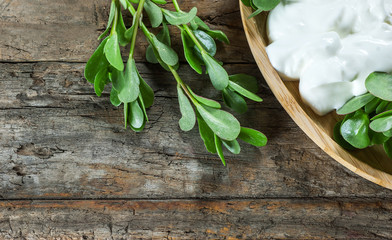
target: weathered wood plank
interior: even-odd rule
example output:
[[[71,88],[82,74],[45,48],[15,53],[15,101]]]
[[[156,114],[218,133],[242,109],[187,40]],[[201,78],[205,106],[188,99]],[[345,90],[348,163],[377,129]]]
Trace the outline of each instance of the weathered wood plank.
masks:
[[[105,0],[83,1],[67,0],[60,3],[48,0],[40,0],[26,1],[18,0],[8,1],[0,2],[0,33],[1,37],[0,44],[0,61],[18,62],[33,61],[52,61],[83,62],[87,61],[99,43],[96,39],[105,28],[108,15],[109,1]],[[253,62],[250,51],[244,51],[248,46],[241,25],[237,1],[193,1],[180,1],[184,9],[189,9],[194,6],[198,7],[200,16],[208,21],[212,27],[225,31],[232,41],[231,45],[219,44],[220,51],[218,53],[217,58],[225,62]],[[145,61],[144,55],[146,44],[144,37],[140,37],[137,44],[136,57],[137,61]],[[181,52],[182,48],[177,30],[173,37],[174,48]]]
[[[261,94],[266,101],[261,104],[252,104],[250,113],[238,117],[243,124],[263,131],[270,139],[268,147],[258,149],[243,144],[242,154],[237,156],[228,155],[229,168],[223,167],[217,157],[206,152],[196,130],[186,133],[179,131],[178,124],[179,114],[174,82],[169,74],[152,65],[138,64],[142,74],[155,90],[157,96],[155,105],[149,110],[150,122],[144,132],[138,134],[123,129],[122,110],[111,106],[107,94],[102,98],[95,97],[92,86],[82,78],[83,64],[57,63],[33,63],[27,64],[0,64],[0,121],[3,125],[0,129],[0,197],[5,199],[28,198],[178,198],[203,197],[223,198],[238,197],[316,197],[320,196],[335,197],[391,197],[391,192],[356,176],[331,159],[315,146],[290,119],[263,83]],[[217,93],[206,83],[206,79],[193,74],[189,68],[182,67],[180,73],[196,91],[215,98]],[[226,65],[229,72],[241,71],[259,76],[255,65],[243,64]]]
[[[276,200],[271,200],[251,200],[207,201],[202,200],[138,201],[20,201],[0,202],[0,238],[25,239],[162,239],[272,239],[390,239],[392,235],[392,201],[362,200]]]

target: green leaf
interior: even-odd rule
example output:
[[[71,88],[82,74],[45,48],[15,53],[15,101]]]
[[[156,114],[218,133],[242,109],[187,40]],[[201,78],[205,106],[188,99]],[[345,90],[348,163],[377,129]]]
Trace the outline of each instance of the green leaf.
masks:
[[[130,103],[129,117],[128,118],[129,123],[132,127],[132,129],[139,129],[143,126],[145,122],[145,118],[144,113],[139,104],[138,101],[135,101]]]
[[[170,34],[167,24],[163,23],[162,26],[163,26],[161,31],[156,35],[157,39],[168,46],[171,46]],[[150,43],[150,44],[147,48],[146,53],[146,57],[147,61],[154,64],[159,63],[159,62],[156,55],[157,53],[159,57],[159,55],[158,53],[154,51],[152,43]]]
[[[378,98],[374,98],[372,101],[365,105],[365,112],[369,114],[375,111],[377,107],[380,103],[382,100]]]
[[[384,149],[387,154],[389,158],[392,158],[392,139],[390,139],[383,144]]]
[[[388,111],[383,112],[371,118],[370,120],[372,120],[372,121],[377,119],[380,118],[390,116],[392,116],[392,110],[388,110]]]
[[[243,141],[248,143],[254,146],[259,147],[265,146],[267,143],[267,137],[262,133],[256,130],[248,128],[242,127],[241,128],[240,133],[238,137],[240,139]]]
[[[250,19],[256,16],[265,10],[262,9],[260,8],[258,9],[248,16],[248,19]]]
[[[164,0],[152,0],[154,3],[159,4],[165,4],[168,3]]]
[[[387,73],[378,72],[374,72],[369,75],[365,82],[365,85],[368,91],[377,97],[387,101],[392,101],[392,75]]]
[[[198,8],[194,7],[188,13],[184,12],[175,12],[164,9],[162,10],[164,14],[166,20],[172,25],[178,25],[187,24],[192,21],[195,17],[197,13],[197,9]]]
[[[345,140],[341,134],[341,125],[343,122],[344,121],[339,121],[341,122],[336,123],[334,127],[333,136],[334,139],[336,143],[337,143],[343,148],[347,150],[355,150],[355,147],[354,147],[349,143]]]
[[[216,149],[214,139],[214,134],[210,127],[207,124],[200,115],[196,112],[199,131],[201,137],[208,152],[212,153],[216,153]]]
[[[145,108],[148,108],[152,106],[154,102],[154,92],[152,88],[146,83],[140,75],[138,72],[140,82],[139,89],[140,87],[140,92],[142,96],[144,105],[145,105]]]
[[[227,88],[225,89],[223,89],[222,94],[223,100],[226,105],[230,108],[238,113],[242,114],[246,112],[247,112],[248,109],[247,104],[243,97]]]
[[[390,138],[391,136],[392,138],[392,130],[388,130],[390,131],[383,132],[383,133],[385,136]]]
[[[147,47],[146,52],[146,59],[149,63],[153,63],[154,64],[159,63],[155,55],[153,48],[153,47],[151,44]]]
[[[222,140],[223,145],[232,153],[235,154],[239,154],[241,150],[240,146],[237,140],[229,141]]]
[[[389,103],[388,101],[381,101],[379,105],[377,106],[376,110],[376,114],[379,114],[383,112]]]
[[[373,100],[374,100],[375,97],[371,94],[369,93],[367,93],[362,95],[354,97],[345,103],[337,112],[337,114],[341,115],[345,115],[356,111],[360,109],[366,105]]]
[[[382,117],[375,120],[370,123],[370,127],[373,131],[378,132],[384,132],[388,131],[392,129],[392,116],[388,116],[386,117]]]
[[[230,42],[226,34],[223,32],[219,30],[209,30],[205,32],[207,33],[207,34],[213,38],[218,40],[227,44],[230,44]]]
[[[119,0],[124,9],[127,9],[128,8],[128,4],[127,0]]]
[[[207,106],[214,108],[220,109],[221,107],[221,105],[217,102],[213,100],[206,98],[200,96],[194,93],[188,85],[187,88],[188,90],[194,98],[200,103]]]
[[[220,138],[216,135],[214,133],[214,139],[215,143],[216,151],[222,162],[225,167],[226,165],[226,164],[222,148],[222,142]]]
[[[124,70],[124,66],[121,55],[120,48],[118,40],[118,37],[116,32],[113,32],[115,33],[111,36],[110,36],[105,45],[104,50],[104,51],[106,58],[111,65],[115,68],[120,71],[122,71]]]
[[[112,24],[116,11],[116,6],[115,1],[112,1],[111,4],[110,10],[109,17],[106,29],[98,38],[98,40],[100,40],[108,34],[110,30],[110,28]]]
[[[104,54],[104,50],[106,43],[108,40],[108,38],[105,38],[100,44],[88,61],[85,68],[84,75],[88,82],[93,83],[94,83],[95,79],[95,77],[101,69],[105,68],[110,65],[109,64]]]
[[[146,11],[150,20],[151,24],[152,27],[155,28],[161,25],[161,24],[163,20],[163,14],[160,7],[159,8],[156,4],[149,0],[146,0],[144,6],[144,8]]]
[[[170,66],[173,66],[177,64],[179,60],[178,57],[177,53],[169,46],[165,44],[158,40],[156,36],[153,36],[153,43],[160,57],[164,63]]]
[[[180,109],[182,116],[182,117],[179,121],[179,123],[181,130],[186,131],[190,131],[194,127],[196,122],[196,118],[195,113],[189,100],[181,88],[182,87],[178,84],[177,86],[178,98]]]
[[[216,44],[213,38],[205,32],[201,30],[194,30],[193,32],[195,36],[199,42],[202,47],[208,52],[210,56],[215,56],[217,48],[216,49]],[[200,52],[200,51],[195,45],[195,49]]]
[[[384,111],[387,111],[392,110],[392,102],[389,102],[387,106],[385,107]]]
[[[235,83],[249,91],[256,94],[258,91],[258,83],[256,78],[252,76],[245,74],[234,74],[236,75],[231,75],[229,76],[229,80]]]
[[[125,70],[125,74],[121,77],[114,79],[113,83],[115,88],[118,92],[118,96],[121,101],[125,103],[133,102],[138,98],[140,90],[139,89],[140,80],[139,79],[136,67],[136,64],[134,59],[129,59],[127,63],[127,66]]]
[[[132,25],[130,28],[125,31],[124,36],[127,41],[131,41],[132,37],[133,36],[136,25],[135,22],[136,24],[136,18],[133,18]]]
[[[229,81],[229,85],[231,89],[232,89],[243,96],[248,98],[252,100],[257,102],[261,102],[263,101],[260,97],[253,93],[247,90],[236,83]]]
[[[124,103],[124,121],[125,129],[127,128],[129,113],[129,103]]]
[[[252,1],[250,0],[241,0],[244,5],[250,7],[251,6],[250,2]]]
[[[263,10],[264,11],[269,11],[276,7],[280,2],[280,0],[252,0],[254,5],[258,8]]]
[[[118,97],[118,93],[116,89],[113,87],[112,87],[110,95],[110,100],[112,104],[113,105],[117,107],[121,105],[121,102]]]
[[[150,43],[151,48],[153,52],[153,54],[155,57],[155,59],[165,70],[170,72],[170,70],[167,64],[163,62],[159,55],[159,54],[154,44],[152,43]],[[172,68],[177,69],[179,65],[179,63],[178,63]],[[153,61],[155,60],[153,59],[150,60]],[[153,57],[151,54],[151,58]],[[154,62],[150,62],[152,63]],[[148,55],[147,56],[148,58]]]
[[[231,141],[237,138],[239,134],[241,129],[240,124],[236,118],[231,114],[227,112],[206,106],[198,104],[196,106],[198,111],[207,124],[216,135],[225,140]]]
[[[116,30],[118,37],[119,44],[122,46],[126,46],[130,41],[130,37],[129,40],[125,35],[127,29],[126,29],[121,12],[122,11],[118,11],[118,19],[117,23]]]
[[[162,23],[162,30],[156,35],[157,39],[168,46],[171,46],[170,32],[168,27],[166,23]]]
[[[369,136],[371,140],[370,143],[370,145],[376,145],[385,143],[389,138],[390,137],[385,136],[383,133],[379,132],[371,131],[373,130],[369,129]]]
[[[250,3],[251,7],[255,10],[258,8],[254,5],[253,0],[251,0]]]
[[[207,31],[211,30],[209,26],[197,16],[192,20],[191,24],[192,30],[195,30],[199,28],[203,30]]]
[[[194,52],[194,46],[195,46],[193,42],[190,38],[188,34],[185,30],[181,30],[181,34],[184,50],[184,54],[186,59],[189,64],[197,73],[202,74],[202,63],[199,58],[198,58]]]
[[[226,71],[216,60],[212,58],[209,54],[202,52],[202,56],[208,72],[210,78],[213,85],[217,90],[221,90],[225,89],[228,85],[229,81],[228,75]]]
[[[147,122],[149,121],[148,119],[147,110],[146,112],[146,107],[145,107],[143,98],[141,94],[139,94],[139,99],[138,97],[139,104],[141,108],[143,111],[145,117],[145,121]]]
[[[95,78],[94,84],[94,88],[96,93],[96,95],[100,97],[104,89],[105,85],[109,82],[108,79],[108,71],[107,67],[103,68],[98,72],[98,73]]]
[[[359,110],[358,110],[353,116],[342,123],[341,128],[341,134],[345,140],[353,146],[357,148],[362,149],[368,147],[370,143],[370,140],[368,135],[369,125],[369,120],[368,115],[363,112],[365,111]]]
[[[112,68],[111,73],[111,77],[112,85],[117,91],[119,93],[123,87],[124,83],[125,85],[124,73],[114,68]]]

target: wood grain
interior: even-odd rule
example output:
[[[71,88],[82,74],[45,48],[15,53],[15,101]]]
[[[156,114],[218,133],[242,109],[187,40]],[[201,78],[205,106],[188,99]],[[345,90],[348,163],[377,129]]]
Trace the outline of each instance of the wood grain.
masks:
[[[384,187],[392,189],[392,161],[385,153],[382,146],[378,146],[359,151],[349,152],[340,147],[333,139],[333,130],[334,126],[340,117],[335,113],[331,113],[325,116],[319,116],[312,111],[312,109],[304,104],[299,93],[298,83],[290,81],[284,82],[273,67],[268,59],[265,49],[268,39],[266,36],[266,28],[267,14],[261,14],[254,18],[248,20],[248,16],[252,13],[252,9],[241,4],[241,12],[245,31],[250,47],[258,65],[260,68],[266,81],[279,101],[291,117],[298,125],[316,144],[337,161],[352,171],[361,176]]]
[[[148,112],[150,119],[146,131],[137,134],[123,128],[122,110],[111,106],[107,91],[102,98],[95,97],[93,87],[82,78],[84,64],[72,63],[27,63],[23,64],[0,64],[0,105],[0,122],[4,124],[0,131],[0,159],[1,199],[74,198],[148,198],[227,197],[283,197],[352,196],[392,196],[390,192],[358,178],[344,170],[318,149],[287,116],[268,89],[262,84],[261,94],[265,100],[262,104],[251,104],[249,113],[238,116],[244,126],[251,126],[264,132],[269,138],[268,146],[260,149],[242,144],[242,154],[236,156],[228,154],[229,168],[224,168],[216,156],[206,152],[196,130],[186,133],[181,131],[178,126],[179,112],[174,81],[168,73],[162,73],[156,65],[137,64],[143,76],[153,88],[157,96],[155,104]],[[219,100],[217,93],[205,83],[208,79],[195,77],[190,68],[184,66],[179,72],[181,76],[192,76],[185,80],[199,93]],[[258,76],[256,65],[230,64],[226,66],[229,72],[240,70]],[[321,172],[314,170],[324,168]]]
[[[68,0],[62,3],[48,0],[35,0],[31,1],[16,0],[12,1],[0,1],[0,34],[2,38],[0,42],[0,62],[53,61],[80,62],[86,62],[99,44],[97,37],[105,30],[109,7],[106,0],[82,1]],[[237,33],[241,28],[241,22],[238,18],[238,4],[234,1],[194,1],[179,1],[184,10],[189,9],[194,6],[198,7],[200,17],[205,20],[214,28],[222,30],[233,40],[229,46],[219,43],[218,59],[225,62],[250,62],[254,59],[249,51],[243,51],[247,46],[245,35]],[[141,33],[138,39],[135,59],[139,61],[145,61],[144,55],[147,44]],[[182,50],[178,29],[172,28],[173,34],[173,49]],[[131,24],[130,17],[126,18],[127,25]],[[125,48],[124,53],[130,51]],[[214,11],[219,8],[219,12]]]
[[[388,239],[392,234],[392,201],[364,200],[360,201],[344,200],[333,201],[313,199],[285,200],[267,199],[265,200],[220,200],[216,201],[196,200],[189,200],[151,201],[147,200],[73,201],[13,201],[0,203],[0,237],[19,239],[23,236],[29,239],[201,239]]]

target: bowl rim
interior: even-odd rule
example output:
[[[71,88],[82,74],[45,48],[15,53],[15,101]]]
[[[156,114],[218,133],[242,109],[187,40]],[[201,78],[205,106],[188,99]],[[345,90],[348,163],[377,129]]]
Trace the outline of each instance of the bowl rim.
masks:
[[[381,186],[392,190],[392,175],[388,173],[375,168],[357,158],[339,146],[321,127],[317,125],[308,113],[306,113],[281,79],[279,75],[270,62],[265,49],[262,35],[259,31],[255,20],[247,18],[252,12],[252,8],[246,6],[239,0],[240,10],[242,22],[247,41],[256,62],[264,78],[274,95],[285,110],[294,121],[310,139],[314,142],[325,152],[335,160],[353,172],[362,177]]]

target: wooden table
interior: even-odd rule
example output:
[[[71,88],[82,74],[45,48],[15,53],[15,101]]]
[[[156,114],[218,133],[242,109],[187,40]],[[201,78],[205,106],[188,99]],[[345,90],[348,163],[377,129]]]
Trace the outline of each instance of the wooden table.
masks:
[[[313,239],[336,238],[374,239],[379,238],[392,238],[392,192],[356,176],[328,156],[303,134],[288,116],[270,92],[253,60],[242,29],[237,0],[187,0],[179,1],[185,10],[197,5],[201,17],[214,28],[224,30],[231,40],[231,45],[219,45],[218,59],[222,60],[230,73],[242,72],[254,75],[260,79],[261,95],[265,101],[260,104],[251,104],[249,113],[239,116],[243,125],[262,130],[269,138],[268,146],[260,149],[243,144],[241,156],[227,155],[228,167],[224,167],[215,155],[208,154],[202,145],[197,129],[187,133],[180,131],[177,122],[180,116],[173,77],[158,66],[145,63],[144,53],[146,46],[145,39],[140,40],[136,54],[140,72],[156,92],[156,103],[149,111],[150,121],[143,133],[135,133],[123,128],[122,110],[111,106],[106,92],[101,99],[95,96],[93,88],[83,77],[85,63],[98,44],[97,37],[105,28],[109,5],[107,0],[78,1],[74,0],[55,1],[47,0],[0,0],[0,239],[119,239],[136,238],[140,239],[271,238],[306,238]],[[183,63],[178,73],[198,92],[218,100],[219,95],[213,90],[206,77],[197,75]],[[177,31],[173,31],[177,36],[174,40],[175,49],[180,50]]]

